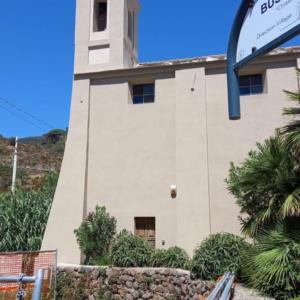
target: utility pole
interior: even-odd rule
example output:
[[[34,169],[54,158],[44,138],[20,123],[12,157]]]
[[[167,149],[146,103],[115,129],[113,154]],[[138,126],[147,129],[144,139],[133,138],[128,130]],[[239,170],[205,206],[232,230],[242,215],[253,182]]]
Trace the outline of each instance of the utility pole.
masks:
[[[15,140],[15,145],[13,161],[13,170],[12,181],[11,192],[14,193],[15,191],[16,180],[17,168],[18,149],[18,137],[16,137]]]

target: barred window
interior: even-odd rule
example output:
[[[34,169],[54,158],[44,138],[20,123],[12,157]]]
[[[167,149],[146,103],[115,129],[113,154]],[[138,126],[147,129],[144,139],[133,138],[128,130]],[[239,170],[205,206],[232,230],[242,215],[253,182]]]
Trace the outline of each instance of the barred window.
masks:
[[[132,89],[133,95],[133,104],[139,104],[150,103],[154,103],[155,99],[155,87],[154,83],[150,83],[152,84],[143,84],[133,85]]]
[[[256,75],[252,75],[240,76],[239,79],[240,95],[246,95],[259,94],[263,93],[263,78],[262,74],[254,74]]]

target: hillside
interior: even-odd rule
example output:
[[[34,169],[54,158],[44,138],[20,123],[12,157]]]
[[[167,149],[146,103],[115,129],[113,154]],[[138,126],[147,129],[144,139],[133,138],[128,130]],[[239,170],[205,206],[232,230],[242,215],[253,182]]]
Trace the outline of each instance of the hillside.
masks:
[[[17,183],[21,188],[28,189],[39,187],[48,172],[59,172],[63,155],[67,132],[66,131],[60,130],[53,130],[42,136],[38,137],[31,137],[20,139],[18,149],[18,162]],[[14,150],[14,139],[8,139],[0,136],[0,191],[6,191],[11,184],[12,165],[12,161]]]

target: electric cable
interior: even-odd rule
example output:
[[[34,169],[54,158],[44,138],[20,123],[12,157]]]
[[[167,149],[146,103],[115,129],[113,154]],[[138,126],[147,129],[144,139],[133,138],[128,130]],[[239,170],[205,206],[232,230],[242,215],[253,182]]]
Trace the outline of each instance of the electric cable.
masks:
[[[43,131],[47,131],[47,129],[41,127],[26,119],[13,112],[0,104],[0,108],[1,108],[6,111],[18,118],[25,122],[26,122],[39,129]]]
[[[10,101],[2,97],[0,97],[0,101],[1,101],[18,111],[24,114],[37,122],[38,122],[43,125],[50,128],[51,129],[55,129],[55,127],[48,123],[49,122],[44,121],[30,113],[19,107]]]

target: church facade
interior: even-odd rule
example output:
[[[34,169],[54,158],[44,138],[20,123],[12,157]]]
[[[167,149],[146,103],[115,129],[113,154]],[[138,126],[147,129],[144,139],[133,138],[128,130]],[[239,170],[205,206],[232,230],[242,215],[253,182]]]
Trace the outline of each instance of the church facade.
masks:
[[[259,59],[243,70],[240,79],[242,119],[237,121],[229,121],[227,113],[226,56],[218,55],[189,59],[138,64],[137,37],[139,4],[137,0],[77,0],[75,63],[70,123],[65,153],[58,185],[43,242],[43,249],[58,249],[58,260],[62,263],[80,263],[81,255],[73,232],[88,213],[94,210],[96,205],[104,206],[117,220],[118,230],[127,229],[144,238],[158,248],[167,248],[176,245],[186,249],[191,255],[197,245],[211,233],[228,232],[239,234],[240,226],[238,218],[239,210],[234,199],[227,190],[224,180],[227,176],[231,161],[240,163],[257,141],[262,141],[274,133],[274,129],[283,125],[282,108],[290,105],[283,90],[296,90],[298,86],[296,78],[295,68],[300,66],[300,48],[296,47],[275,50],[271,54]]]

